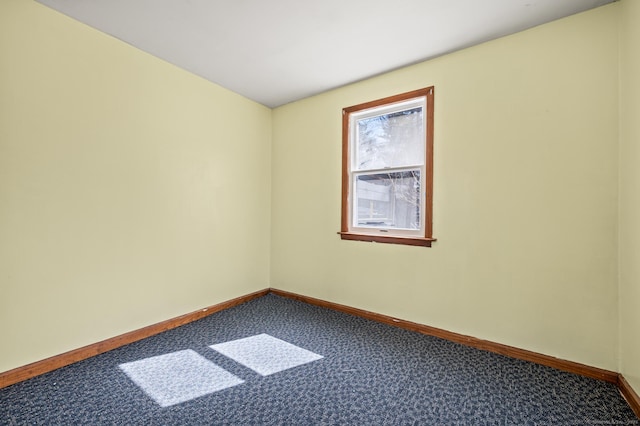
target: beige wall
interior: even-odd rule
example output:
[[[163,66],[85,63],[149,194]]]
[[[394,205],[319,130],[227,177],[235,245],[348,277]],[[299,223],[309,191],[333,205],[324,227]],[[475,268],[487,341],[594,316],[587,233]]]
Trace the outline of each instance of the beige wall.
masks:
[[[272,174],[273,196],[271,286],[312,296],[612,370],[618,368],[617,219],[618,159],[618,8],[613,4],[275,109]],[[336,233],[340,227],[341,109],[351,105],[435,84],[434,236],[439,239],[431,249],[340,240]]]
[[[271,111],[87,27],[34,2],[22,0],[0,1],[0,352],[0,372],[264,288],[269,281]]]
[[[621,80],[620,161],[620,334],[620,371],[640,395],[640,119],[640,2],[633,0],[623,0],[621,4],[620,61]]]

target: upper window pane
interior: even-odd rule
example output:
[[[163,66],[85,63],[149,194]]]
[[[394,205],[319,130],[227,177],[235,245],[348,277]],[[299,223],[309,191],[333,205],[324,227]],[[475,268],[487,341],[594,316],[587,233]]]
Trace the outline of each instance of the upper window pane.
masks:
[[[356,144],[355,149],[355,160],[354,169],[359,170],[368,170],[421,165],[424,161],[424,110],[423,106],[418,106],[383,114],[373,115],[368,114],[364,117],[355,119]]]

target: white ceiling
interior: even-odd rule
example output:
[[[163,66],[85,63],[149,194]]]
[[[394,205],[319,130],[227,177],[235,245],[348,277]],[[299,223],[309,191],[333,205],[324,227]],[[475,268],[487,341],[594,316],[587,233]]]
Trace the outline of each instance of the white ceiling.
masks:
[[[506,35],[609,3],[615,0],[405,0],[401,1],[363,0],[107,0],[36,0],[158,57],[267,106],[274,107],[378,74]]]

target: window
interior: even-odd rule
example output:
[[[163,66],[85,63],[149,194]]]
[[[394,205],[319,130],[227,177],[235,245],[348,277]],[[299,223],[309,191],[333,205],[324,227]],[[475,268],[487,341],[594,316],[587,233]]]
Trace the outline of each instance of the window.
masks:
[[[418,90],[350,107],[343,109],[342,218],[340,235],[342,239],[423,246],[430,247],[435,240],[432,235],[433,139],[433,87]]]

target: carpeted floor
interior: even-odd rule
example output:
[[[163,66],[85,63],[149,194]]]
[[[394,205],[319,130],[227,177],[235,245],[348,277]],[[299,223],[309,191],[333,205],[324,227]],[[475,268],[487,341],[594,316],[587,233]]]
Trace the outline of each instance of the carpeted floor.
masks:
[[[269,294],[263,297],[167,332],[0,390],[0,424],[5,425],[362,425],[640,425],[640,422],[612,384],[578,376],[520,360],[516,360]]]

